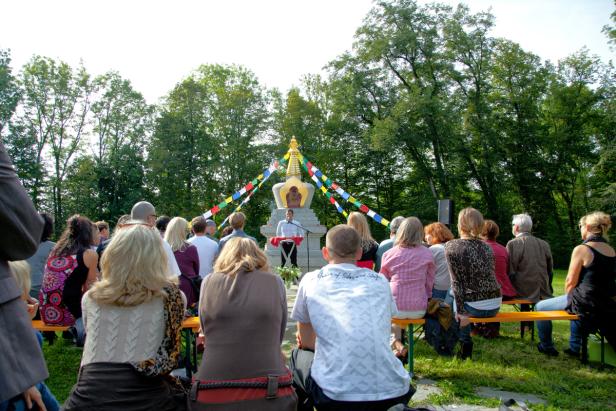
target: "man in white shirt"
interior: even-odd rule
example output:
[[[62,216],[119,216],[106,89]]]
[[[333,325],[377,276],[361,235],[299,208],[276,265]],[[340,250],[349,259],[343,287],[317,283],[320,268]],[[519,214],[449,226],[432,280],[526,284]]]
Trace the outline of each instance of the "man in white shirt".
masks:
[[[294,385],[300,401],[298,410],[326,409],[331,410],[386,410],[397,404],[406,404],[414,393],[409,376],[399,360],[394,355],[390,347],[391,317],[397,312],[387,279],[375,272],[355,265],[362,253],[360,236],[351,226],[338,225],[327,233],[323,256],[330,264],[319,270],[307,273],[300,282],[296,300],[291,316],[292,320],[298,321],[298,349],[293,350],[290,365],[294,378]]]
[[[156,223],[156,212],[154,207],[151,203],[144,201],[140,201],[134,205],[131,211],[131,220],[139,220],[145,222],[148,226],[154,227]],[[170,277],[180,276],[181,273],[173,252],[170,245],[161,237],[161,240],[164,248],[167,255],[168,273]]]
[[[278,223],[276,233],[276,237],[304,237],[304,230],[300,223],[296,220],[294,220],[294,213],[293,209],[287,209],[286,214],[286,218]],[[281,266],[285,266],[288,257],[290,257],[291,263],[292,266],[297,267],[297,247],[291,239],[280,241],[281,249]]]
[[[206,219],[202,216],[194,218],[191,222],[191,228],[194,236],[187,240],[190,243],[196,246],[198,252],[200,265],[199,266],[199,274],[201,278],[203,278],[212,272],[212,266],[218,252],[218,244],[214,241],[207,237],[206,232],[207,224]]]

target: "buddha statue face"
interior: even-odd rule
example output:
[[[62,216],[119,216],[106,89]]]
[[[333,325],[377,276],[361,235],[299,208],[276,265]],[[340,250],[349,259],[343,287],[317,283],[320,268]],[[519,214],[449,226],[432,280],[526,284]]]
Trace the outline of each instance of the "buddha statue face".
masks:
[[[302,195],[296,186],[291,186],[286,196],[287,207],[292,208],[296,208],[301,207],[301,203]]]

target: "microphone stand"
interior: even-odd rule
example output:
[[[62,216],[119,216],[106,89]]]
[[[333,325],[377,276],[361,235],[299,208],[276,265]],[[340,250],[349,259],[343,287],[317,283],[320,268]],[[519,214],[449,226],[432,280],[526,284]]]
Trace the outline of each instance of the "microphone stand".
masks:
[[[307,233],[306,237],[307,257],[307,272],[310,272],[310,257],[309,238],[309,234],[313,232],[302,226],[287,220],[287,223],[291,224],[302,229],[303,230]]]

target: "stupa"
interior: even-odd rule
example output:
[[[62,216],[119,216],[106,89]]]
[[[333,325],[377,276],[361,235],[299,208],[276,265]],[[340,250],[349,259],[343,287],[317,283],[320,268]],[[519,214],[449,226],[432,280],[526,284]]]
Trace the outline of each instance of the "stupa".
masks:
[[[326,227],[320,224],[314,212],[310,207],[314,196],[315,188],[312,184],[302,181],[299,159],[298,142],[293,136],[289,148],[289,157],[285,182],[275,184],[272,189],[276,204],[266,225],[261,226],[260,233],[267,238],[265,250],[272,268],[281,265],[281,247],[275,247],[270,243],[270,239],[276,236],[276,230],[278,222],[285,219],[286,209],[291,208],[294,212],[294,217],[306,230],[303,242],[298,246],[297,263],[303,273],[317,269],[327,264],[321,255],[321,238],[327,231]],[[291,261],[287,261],[288,266]]]

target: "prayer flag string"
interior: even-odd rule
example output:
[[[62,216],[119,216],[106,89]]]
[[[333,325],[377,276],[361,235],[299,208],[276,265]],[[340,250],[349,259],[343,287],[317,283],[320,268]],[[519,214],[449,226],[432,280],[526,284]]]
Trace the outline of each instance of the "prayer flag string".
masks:
[[[207,219],[215,215],[231,203],[238,200],[245,194],[252,191],[255,187],[259,186],[270,177],[273,172],[277,170],[279,166],[285,163],[288,159],[288,153],[282,160],[278,160],[273,163],[258,176],[232,195],[228,197],[223,201],[209,210],[203,213],[203,217]]]
[[[375,221],[387,227],[389,226],[390,221],[381,216],[355,198],[336,183],[332,181],[315,166],[303,156],[303,154],[299,153],[298,157],[301,162],[303,167],[308,173],[317,186],[328,199],[335,205],[337,210],[347,218],[347,214],[337,202],[335,203],[332,202],[333,196],[328,192],[328,188],[334,191],[344,198],[344,200],[352,204],[361,211],[369,216]]]

